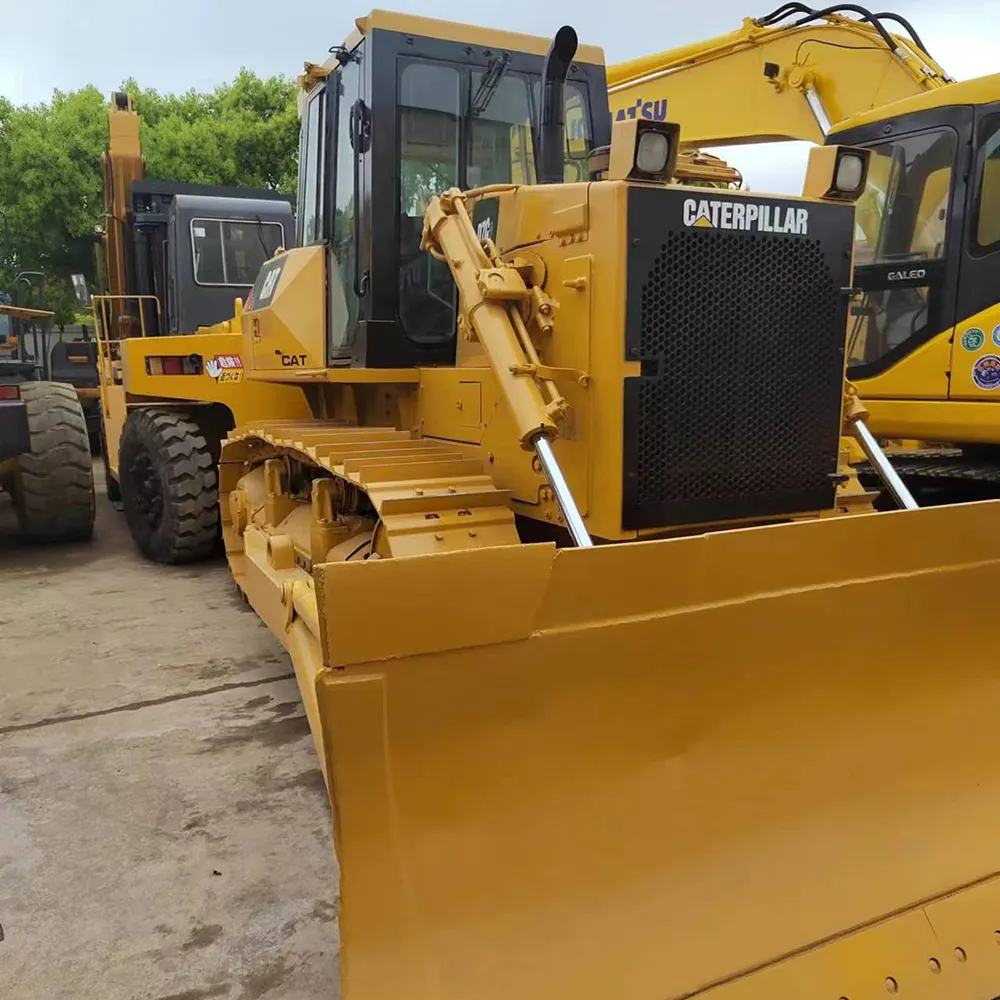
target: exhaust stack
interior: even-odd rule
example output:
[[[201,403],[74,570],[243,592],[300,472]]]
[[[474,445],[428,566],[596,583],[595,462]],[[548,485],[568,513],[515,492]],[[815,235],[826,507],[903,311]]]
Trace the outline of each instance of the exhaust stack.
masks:
[[[538,140],[538,181],[545,184],[562,183],[564,178],[565,121],[564,102],[564,83],[578,46],[578,36],[571,26],[565,25],[556,32],[546,56],[543,73],[543,88]]]

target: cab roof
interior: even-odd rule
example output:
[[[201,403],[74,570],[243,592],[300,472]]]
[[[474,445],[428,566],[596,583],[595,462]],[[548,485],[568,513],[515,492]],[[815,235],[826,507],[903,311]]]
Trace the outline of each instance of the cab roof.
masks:
[[[551,42],[550,38],[414,15],[374,9],[368,15],[355,19],[355,28],[344,41],[343,48],[349,51],[358,45],[365,36],[376,30],[381,30],[450,41],[494,49],[516,51],[545,57]],[[574,62],[605,66],[604,50],[599,46],[580,44]],[[304,88],[308,89],[326,73],[315,71],[315,64],[307,63],[303,81]],[[322,63],[322,70],[329,72],[339,64],[335,54]]]
[[[831,136],[855,127],[884,121],[889,118],[936,108],[963,105],[981,105],[1000,100],[1000,73],[966,81],[954,83],[917,94],[910,97],[863,112],[840,121],[831,130]]]

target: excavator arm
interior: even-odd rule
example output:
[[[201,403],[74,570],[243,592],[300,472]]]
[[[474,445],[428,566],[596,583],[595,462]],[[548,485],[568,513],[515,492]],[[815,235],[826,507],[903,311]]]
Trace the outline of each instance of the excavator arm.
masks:
[[[954,82],[926,50],[918,34],[906,20],[892,13],[874,13],[850,3],[815,11],[800,3],[787,3],[762,18],[745,18],[741,29],[719,37],[608,67],[609,102],[613,120],[642,117],[680,123],[684,145],[694,147],[767,141],[800,140],[822,143],[831,126],[852,115]],[[889,22],[906,33],[890,33]]]

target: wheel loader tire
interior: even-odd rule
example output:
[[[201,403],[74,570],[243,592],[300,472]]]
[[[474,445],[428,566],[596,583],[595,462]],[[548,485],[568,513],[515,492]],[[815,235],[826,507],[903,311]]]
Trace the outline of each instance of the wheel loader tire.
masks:
[[[122,431],[119,454],[119,483],[127,522],[133,538],[143,555],[157,562],[169,564],[189,563],[207,558],[215,547],[220,531],[217,470],[211,456],[211,449],[196,421],[188,414],[174,410],[152,408],[132,410]]]
[[[20,394],[26,405],[31,448],[15,460],[12,492],[21,533],[29,540],[39,542],[67,542],[89,540],[93,534],[96,509],[92,461],[85,418],[75,390],[67,384],[48,382],[27,382],[20,385]]]

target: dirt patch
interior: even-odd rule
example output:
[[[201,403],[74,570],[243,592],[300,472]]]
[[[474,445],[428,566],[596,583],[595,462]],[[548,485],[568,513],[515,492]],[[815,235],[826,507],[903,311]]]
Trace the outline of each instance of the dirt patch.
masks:
[[[223,933],[223,925],[215,924],[202,925],[193,929],[187,940],[181,944],[181,950],[186,951],[207,947],[219,940]]]

